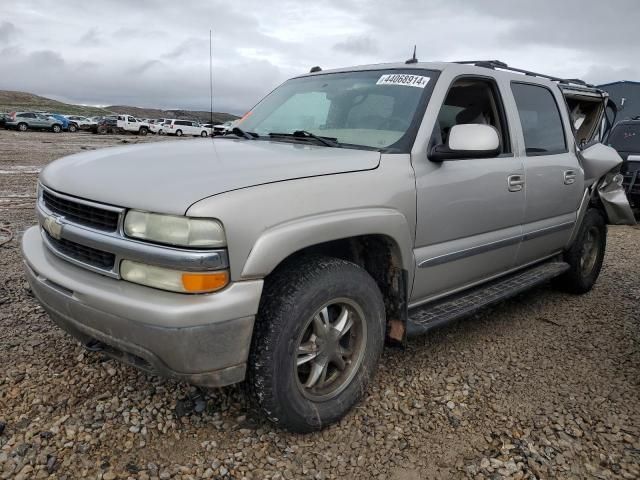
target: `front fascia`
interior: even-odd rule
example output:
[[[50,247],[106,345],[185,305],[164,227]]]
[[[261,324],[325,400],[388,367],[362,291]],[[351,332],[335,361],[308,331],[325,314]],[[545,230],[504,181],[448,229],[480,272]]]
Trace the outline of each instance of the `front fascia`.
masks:
[[[286,257],[308,246],[342,238],[368,234],[386,235],[395,243],[402,258],[403,268],[409,271],[409,278],[413,278],[414,259],[412,250],[415,231],[415,184],[408,154],[383,154],[379,167],[373,170],[307,178],[251,187],[206,198],[190,207],[186,214],[193,217],[214,217],[223,222],[228,241],[230,268],[233,281],[261,278],[268,274]]]

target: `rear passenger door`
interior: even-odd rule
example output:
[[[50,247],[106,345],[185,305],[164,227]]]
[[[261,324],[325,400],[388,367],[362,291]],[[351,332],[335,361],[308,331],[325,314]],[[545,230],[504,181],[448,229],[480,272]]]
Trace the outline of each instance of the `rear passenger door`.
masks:
[[[576,220],[576,214],[584,189],[584,175],[576,157],[573,136],[563,98],[558,88],[550,88],[545,85],[520,82],[511,82],[511,89],[518,111],[519,121],[516,130],[521,139],[521,154],[524,159],[526,200],[523,228],[523,239],[517,258],[518,265],[523,265],[543,258],[561,251],[569,239]]]

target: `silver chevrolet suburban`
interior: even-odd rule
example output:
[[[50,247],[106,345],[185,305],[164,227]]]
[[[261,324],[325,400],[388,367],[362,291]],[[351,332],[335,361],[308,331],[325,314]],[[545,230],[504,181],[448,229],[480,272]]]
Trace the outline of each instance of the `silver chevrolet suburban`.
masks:
[[[39,177],[37,212],[40,224],[26,231],[22,243],[27,276],[33,291],[55,322],[91,350],[100,351],[146,371],[211,388],[244,381],[268,419],[288,430],[303,432],[321,428],[342,418],[363,394],[376,369],[385,341],[402,345],[406,339],[548,280],[570,293],[588,293],[601,272],[608,224],[634,222],[617,173],[621,159],[614,150],[599,142],[606,133],[606,94],[577,80],[563,80],[508,67],[500,62],[421,63],[409,62],[324,71],[319,69],[285,82],[246,114],[230,136],[112,148],[72,155],[47,165]]]

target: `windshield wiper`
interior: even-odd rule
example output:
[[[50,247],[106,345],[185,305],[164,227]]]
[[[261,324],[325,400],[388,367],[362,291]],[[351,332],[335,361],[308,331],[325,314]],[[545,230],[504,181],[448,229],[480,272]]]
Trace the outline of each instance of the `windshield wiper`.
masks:
[[[329,147],[340,148],[341,146],[337,140],[337,138],[329,137],[324,137],[318,136],[310,132],[303,130],[298,130],[291,133],[278,133],[274,132],[268,133],[269,137],[276,138],[280,137],[289,138],[312,139],[324,145]]]
[[[241,137],[246,139],[253,140],[259,137],[260,135],[254,132],[247,132],[238,127],[234,127],[231,131],[224,135],[225,136],[229,135],[229,133],[236,135],[237,137]]]

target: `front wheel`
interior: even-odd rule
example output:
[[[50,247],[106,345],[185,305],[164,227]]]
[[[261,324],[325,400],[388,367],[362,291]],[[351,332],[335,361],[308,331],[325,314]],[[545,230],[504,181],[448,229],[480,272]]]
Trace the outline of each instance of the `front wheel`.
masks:
[[[18,130],[22,132],[24,132],[28,130],[28,125],[25,123],[19,123],[18,126]]]
[[[592,208],[587,211],[573,244],[564,254],[564,259],[570,266],[569,270],[555,280],[555,284],[561,289],[570,293],[582,294],[591,290],[595,283],[601,270],[605,253],[607,229],[604,217],[599,210]]]
[[[140,136],[146,136],[148,132],[149,131],[145,128],[143,127],[141,128],[140,128],[138,133],[139,133]]]
[[[202,131],[200,136],[203,137],[207,137],[208,135],[206,131]]]
[[[74,124],[69,124],[68,130],[72,133],[76,132],[78,129],[78,127]]]
[[[55,124],[55,125],[52,126],[52,131],[55,133],[60,133],[62,129],[60,125]]]
[[[329,257],[308,257],[289,262],[268,278],[256,322],[250,356],[248,384],[254,398],[270,420],[277,425],[295,432],[306,432],[318,430],[341,419],[361,397],[374,373],[383,348],[385,327],[385,310],[382,295],[375,281],[366,271],[354,263]]]
[[[183,132],[180,130],[176,130],[175,134],[177,134],[175,135],[179,137],[183,136]]]

